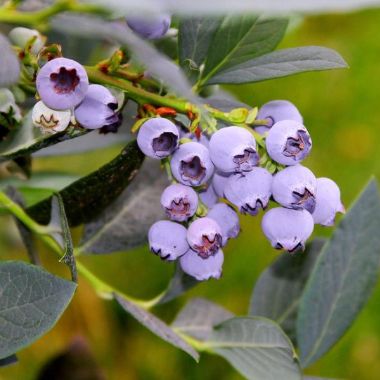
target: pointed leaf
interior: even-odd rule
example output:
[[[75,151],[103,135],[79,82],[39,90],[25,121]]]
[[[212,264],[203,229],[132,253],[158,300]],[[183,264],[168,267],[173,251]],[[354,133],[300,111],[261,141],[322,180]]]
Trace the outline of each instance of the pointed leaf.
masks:
[[[122,306],[124,310],[130,314],[135,318],[143,325],[159,337],[164,340],[187,353],[191,356],[197,361],[199,360],[199,354],[167,325],[162,321],[144,309],[116,294],[115,293],[115,298],[120,305]]]
[[[277,324],[267,319],[258,317],[237,317],[226,321],[216,327],[205,344],[207,348],[223,357],[228,361],[245,377],[252,380],[301,380],[302,377],[296,360],[296,356],[294,350],[290,341]]]
[[[322,250],[302,296],[299,309],[297,325],[297,338],[301,355],[301,363],[305,367],[314,362],[330,349],[341,337],[351,325],[368,299],[377,280],[380,257],[380,200],[376,181],[372,180],[351,208],[331,238]]]
[[[189,77],[197,77],[200,71],[200,67],[204,61],[209,51],[210,45],[214,36],[215,32],[219,26],[222,20],[221,18],[203,18],[199,17],[197,18],[185,18],[180,21],[178,34],[179,54],[179,61],[181,66],[189,73]]]
[[[233,83],[248,83],[261,81],[311,71],[318,71],[342,68],[346,68],[347,64],[339,54],[331,49],[315,46],[302,47],[279,50],[256,58],[221,71],[210,79],[206,84]]]
[[[69,225],[76,226],[84,222],[88,222],[97,216],[118,197],[135,176],[144,158],[135,141],[131,141],[116,158],[99,169],[75,182],[70,185],[59,192],[64,204]],[[44,224],[48,224],[50,219],[52,196],[27,209],[28,214],[38,222]]]
[[[316,239],[307,245],[305,252],[301,252],[294,255],[284,254],[279,257],[274,263],[263,272],[256,283],[251,300],[249,313],[250,315],[267,317],[277,322],[291,338],[295,338],[295,326],[299,302],[303,291],[311,271],[320,252],[325,242],[325,239]]]
[[[236,66],[254,58],[262,55],[271,51],[276,47],[283,37],[287,26],[287,20],[283,19],[269,19],[259,18],[250,14],[246,14],[239,16],[229,16],[224,18],[216,32],[212,44],[212,49],[209,50],[202,75],[206,80],[212,77],[218,72]]]
[[[63,132],[52,135],[42,134],[39,129],[33,126],[31,116],[32,112],[30,111],[25,116],[20,125],[14,130],[10,134],[6,139],[0,143],[0,162],[31,154],[43,148],[87,134],[90,130],[71,130],[67,133]]]
[[[172,326],[175,330],[200,340],[207,340],[212,331],[215,326],[225,321],[234,317],[232,313],[218,305],[211,302],[205,299],[199,298],[192,298],[180,312],[172,324]]]
[[[102,254],[123,251],[145,244],[147,241],[147,234],[150,227],[154,222],[164,217],[164,213],[161,207],[160,202],[161,193],[168,183],[166,176],[161,171],[158,162],[151,160],[147,160],[133,182],[131,186],[127,188],[119,198],[90,223],[86,224],[81,246],[79,250],[84,253]]]
[[[21,262],[11,261],[0,262],[0,358],[5,358],[30,344],[52,328],[68,305],[72,298],[76,288],[75,284],[55,276],[38,267]]]

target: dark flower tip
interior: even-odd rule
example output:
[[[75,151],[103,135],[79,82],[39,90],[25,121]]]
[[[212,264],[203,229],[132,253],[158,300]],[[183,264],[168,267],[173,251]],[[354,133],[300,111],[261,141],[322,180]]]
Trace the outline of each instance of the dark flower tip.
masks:
[[[54,89],[57,94],[67,94],[73,92],[79,83],[81,79],[78,77],[76,69],[69,69],[69,70],[64,67],[60,67],[59,71],[54,73],[50,73],[50,79],[54,84]]]
[[[297,192],[293,192],[293,197],[294,197],[296,201],[292,203],[292,205],[295,209],[299,208],[303,208],[312,213],[314,212],[316,206],[316,202],[315,195],[311,193],[308,189],[305,189],[304,193],[302,194]]]
[[[311,146],[310,137],[306,131],[298,130],[296,138],[292,137],[288,137],[284,151],[284,155],[287,157],[291,157],[295,160],[301,160],[306,157],[309,151]]]
[[[166,156],[171,153],[173,152],[173,151],[177,146],[178,138],[174,133],[168,132],[164,132],[158,137],[153,139],[153,141],[152,146],[155,153],[159,156],[161,155]]]
[[[210,256],[216,254],[222,245],[222,237],[221,235],[217,233],[212,237],[205,235],[202,236],[202,244],[201,246],[197,246],[195,247],[198,254],[202,259],[206,259]]]
[[[206,169],[202,164],[200,159],[198,156],[194,156],[191,160],[187,162],[185,161],[181,161],[181,168],[180,168],[182,176],[185,178],[193,180],[197,180],[198,182],[202,181],[206,174]]]

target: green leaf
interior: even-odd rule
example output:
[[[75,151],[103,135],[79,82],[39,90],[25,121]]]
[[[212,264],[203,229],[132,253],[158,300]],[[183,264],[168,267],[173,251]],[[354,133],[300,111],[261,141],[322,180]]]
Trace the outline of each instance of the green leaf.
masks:
[[[219,72],[208,81],[207,84],[214,84],[231,83],[232,84],[257,82],[275,78],[283,77],[304,72],[313,71],[318,71],[342,68],[346,68],[347,64],[341,56],[334,50],[322,47],[314,46],[294,48],[280,50],[267,54]]]
[[[225,321],[214,329],[208,340],[204,343],[206,348],[218,354],[223,357],[241,373],[246,378],[252,380],[301,380],[302,376],[296,359],[296,355],[290,341],[277,324],[267,319],[258,317],[238,317]]]
[[[76,226],[85,222],[89,222],[97,216],[119,196],[136,175],[143,161],[144,156],[138,148],[136,141],[132,141],[126,146],[116,158],[99,169],[75,182],[70,185],[59,192],[64,204],[69,225]],[[51,204],[52,196],[25,210],[32,217],[41,224],[45,224],[49,223],[51,211]]]
[[[170,281],[167,288],[162,294],[158,302],[159,304],[163,304],[169,302],[179,296],[199,283],[194,277],[188,275],[182,271],[181,267],[177,263],[174,275]]]
[[[221,22],[221,18],[203,18],[199,17],[197,18],[187,18],[180,20],[178,35],[179,53],[179,63],[189,74],[188,76],[196,79],[200,72],[200,67],[203,63],[206,57],[215,33]]]
[[[325,242],[325,239],[316,239],[307,245],[305,252],[301,252],[294,255],[286,254],[281,255],[277,260],[262,273],[256,283],[250,303],[249,314],[255,316],[262,316],[276,321],[292,339],[295,338],[295,327],[298,307],[304,288],[317,258]]]
[[[18,59],[9,42],[7,38],[0,34],[0,52],[1,50],[0,59],[0,87],[7,87],[12,84],[17,83],[20,73],[20,65]]]
[[[0,162],[31,154],[43,148],[71,139],[81,136],[89,132],[89,130],[71,130],[67,133],[63,132],[51,135],[42,134],[39,129],[34,127],[32,123],[31,110],[24,118],[20,125],[10,133],[6,140],[2,141],[0,144]]]
[[[55,276],[38,267],[21,262],[11,261],[0,262],[0,358],[5,358],[30,344],[52,328],[68,305],[74,294],[76,287],[74,283]]]
[[[15,364],[19,361],[18,360],[16,355],[11,355],[5,358],[1,359],[0,360],[0,368],[3,367],[9,366],[10,365]]]
[[[262,55],[271,51],[276,47],[283,37],[287,26],[287,20],[283,19],[268,19],[258,18],[249,14],[238,16],[229,16],[225,18],[216,32],[212,44],[212,49],[209,50],[202,75],[201,83],[207,82],[211,78],[220,71],[224,71],[254,58]]]
[[[351,325],[368,299],[377,280],[380,257],[380,200],[376,181],[372,180],[351,208],[331,238],[322,250],[302,296],[299,309],[297,325],[297,340],[299,344],[302,365],[306,367],[316,361],[336,343]]]
[[[152,332],[167,342],[184,351],[194,358],[197,362],[199,359],[199,354],[167,325],[162,321],[156,317],[152,314],[133,303],[120,296],[115,293],[115,298],[117,302],[121,305],[124,310],[130,314],[142,324]]]
[[[145,244],[148,231],[151,225],[156,221],[164,217],[164,213],[160,204],[160,197],[164,189],[168,183],[166,176],[161,172],[158,162],[153,160],[147,160],[133,182],[121,195],[117,200],[108,207],[97,217],[85,226],[84,234],[79,251],[83,253],[102,254],[123,251]]]
[[[211,302],[205,299],[199,298],[192,298],[180,312],[175,319],[172,324],[173,329],[187,335],[199,340],[207,340],[212,332],[214,327],[225,321],[234,317],[232,313],[218,305]]]

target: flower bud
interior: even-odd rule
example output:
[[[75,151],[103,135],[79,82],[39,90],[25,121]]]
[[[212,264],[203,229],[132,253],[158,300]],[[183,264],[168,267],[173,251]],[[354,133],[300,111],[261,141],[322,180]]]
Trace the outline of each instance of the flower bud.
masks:
[[[33,108],[32,113],[32,117],[33,125],[39,128],[43,133],[50,134],[54,134],[65,130],[69,126],[71,119],[71,110],[60,111],[51,109],[45,105],[42,101],[38,101]]]

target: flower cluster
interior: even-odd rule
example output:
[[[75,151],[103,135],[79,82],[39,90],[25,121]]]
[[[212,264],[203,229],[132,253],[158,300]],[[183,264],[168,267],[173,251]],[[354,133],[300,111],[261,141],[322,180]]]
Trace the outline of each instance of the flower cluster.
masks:
[[[296,107],[289,102],[280,100],[267,103],[258,112],[256,130],[239,126],[223,127],[209,136],[202,134],[200,139],[188,133],[184,137],[180,128],[172,121],[159,117],[149,119],[141,125],[137,138],[138,146],[146,156],[156,159],[165,159],[170,168],[174,182],[162,192],[161,204],[169,220],[161,220],[151,226],[148,236],[150,250],[164,260],[171,261],[178,260],[184,272],[200,280],[220,277],[224,258],[222,249],[231,238],[236,238],[240,231],[239,218],[237,212],[254,216],[267,208],[271,200],[279,204],[265,213],[262,220],[262,230],[274,248],[294,252],[305,247],[306,240],[311,236],[315,224],[333,226],[336,212],[344,212],[338,186],[329,178],[318,178],[307,168],[300,164],[310,153],[312,146],[311,138]],[[269,160],[275,167],[274,174],[266,169]],[[257,142],[260,137],[261,153]]]
[[[50,133],[52,134],[63,131],[71,124],[77,124],[86,129],[100,129],[104,131],[116,132],[121,123],[121,115],[118,110],[119,106],[115,97],[108,88],[97,84],[89,84],[88,76],[84,67],[77,62],[73,60],[65,58],[56,58],[46,63],[39,71],[36,80],[36,85],[38,93],[41,99],[34,107],[32,113],[33,124],[41,129],[43,133]]]

